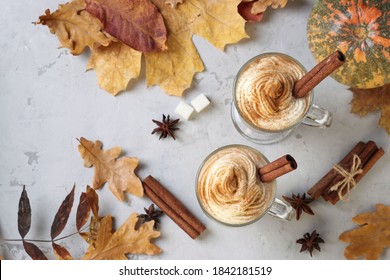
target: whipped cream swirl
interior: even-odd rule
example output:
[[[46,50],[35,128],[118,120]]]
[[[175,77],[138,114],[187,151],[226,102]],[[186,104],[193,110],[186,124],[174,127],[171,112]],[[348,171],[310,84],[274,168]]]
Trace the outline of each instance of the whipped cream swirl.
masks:
[[[228,146],[218,151],[209,158],[204,164],[198,176],[197,192],[198,198],[204,210],[211,216],[217,220],[227,224],[238,225],[246,224],[255,220],[266,212],[273,202],[275,191],[275,184],[261,182],[258,175],[258,169],[267,163],[258,152],[247,147],[239,146]]]
[[[290,127],[301,119],[305,113],[307,109],[309,101],[309,97],[303,98],[295,98],[292,93],[295,82],[301,78],[305,73],[304,69],[293,60],[287,56],[280,54],[273,54],[258,58],[251,62],[245,69],[241,71],[236,84],[235,95],[236,106],[243,118],[252,125],[261,129],[272,130],[281,130]]]

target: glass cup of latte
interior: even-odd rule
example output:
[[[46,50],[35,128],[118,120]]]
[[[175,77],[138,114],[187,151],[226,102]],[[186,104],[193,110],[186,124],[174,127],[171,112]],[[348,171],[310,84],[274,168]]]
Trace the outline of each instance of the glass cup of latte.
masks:
[[[243,226],[254,222],[263,217],[266,213],[289,221],[295,214],[293,208],[275,197],[276,189],[276,180],[269,182],[262,182],[258,173],[258,169],[269,163],[268,159],[261,153],[255,149],[244,145],[229,145],[220,148],[212,152],[202,163],[197,173],[195,185],[197,198],[200,205],[205,214],[215,220],[226,225],[233,226]]]
[[[307,71],[300,63],[293,58],[285,54],[275,53],[264,53],[253,58],[243,65],[236,76],[233,87],[233,100],[231,108],[231,117],[234,125],[238,132],[247,139],[255,143],[266,144],[277,142],[288,136],[298,125],[303,124],[315,127],[325,128],[330,126],[332,121],[331,113],[326,110],[321,108],[313,103],[313,90],[304,97],[298,98],[294,97],[292,93],[295,82],[299,80]]]

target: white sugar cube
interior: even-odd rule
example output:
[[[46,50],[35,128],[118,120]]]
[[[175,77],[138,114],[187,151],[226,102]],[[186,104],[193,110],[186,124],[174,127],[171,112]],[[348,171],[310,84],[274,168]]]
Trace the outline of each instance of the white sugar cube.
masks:
[[[189,119],[194,111],[194,109],[189,105],[182,101],[180,101],[180,102],[177,106],[175,110],[175,112],[187,120]]]
[[[207,107],[210,103],[210,102],[206,96],[203,93],[199,95],[194,99],[191,102],[192,105],[198,113],[200,112]]]

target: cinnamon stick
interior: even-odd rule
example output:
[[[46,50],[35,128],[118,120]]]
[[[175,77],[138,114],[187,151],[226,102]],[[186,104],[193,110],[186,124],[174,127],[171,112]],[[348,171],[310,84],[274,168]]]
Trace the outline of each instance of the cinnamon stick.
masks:
[[[144,179],[143,183],[146,195],[161,209],[193,239],[197,238],[206,228],[185,206],[154,178],[150,175]]]
[[[304,97],[316,86],[324,79],[328,76],[345,62],[345,55],[340,51],[338,50],[333,53],[317,64],[313,69],[308,72],[299,80],[295,84],[293,90],[293,95],[298,98]]]
[[[362,179],[375,164],[384,154],[384,150],[381,148],[376,148],[372,154],[367,157],[369,158],[365,159],[365,162],[362,168],[363,172],[355,176],[354,180],[355,180],[356,184]],[[337,193],[338,192],[332,192],[330,193],[324,197],[324,199],[332,203],[333,205],[337,203],[340,199]],[[345,190],[342,194],[343,195],[347,194]],[[351,190],[353,187],[352,185]],[[362,161],[363,163],[363,158]]]
[[[199,233],[174,211],[156,194],[145,184],[144,185],[144,189],[145,193],[155,204],[181,228],[192,238],[194,239],[198,237]]]
[[[367,162],[363,168],[363,172],[362,173],[357,175],[355,178],[356,183],[358,183],[368,172],[375,164],[384,154],[385,153],[383,149],[384,148],[379,148],[376,152]]]
[[[258,170],[260,176],[260,180],[263,182],[270,182],[281,176],[294,170],[297,168],[297,164],[295,160],[291,155],[287,154],[268,164],[262,167]]]
[[[306,192],[313,198],[316,199],[319,197],[326,191],[331,187],[331,184],[336,176],[338,175],[338,172],[332,168],[329,172],[324,175],[315,185]],[[347,165],[352,159],[354,154],[358,155],[362,152],[366,145],[364,142],[358,142],[355,146],[338,164],[338,165],[343,166]]]

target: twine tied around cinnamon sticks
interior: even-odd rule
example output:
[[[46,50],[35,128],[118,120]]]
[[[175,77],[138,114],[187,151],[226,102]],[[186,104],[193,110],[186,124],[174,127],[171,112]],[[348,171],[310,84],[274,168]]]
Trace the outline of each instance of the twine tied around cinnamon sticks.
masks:
[[[378,147],[374,141],[371,140],[366,143],[362,142],[358,142],[352,149],[337,165],[341,167],[346,172],[339,172],[338,168],[332,168],[315,184],[306,192],[313,198],[316,199],[322,196],[324,200],[335,204],[347,195],[351,189],[355,187],[359,182],[385,153],[383,149]],[[345,185],[346,182],[350,182],[347,187],[340,188],[340,186]],[[337,190],[331,190],[332,188]],[[359,160],[356,159],[357,156]]]
[[[350,171],[348,171],[337,164],[333,166],[333,169],[337,171],[342,177],[343,175],[343,179],[331,187],[329,191],[336,191],[340,200],[346,201],[348,198],[350,189],[356,186],[355,176],[359,174],[363,173],[363,169],[361,168],[362,162],[358,155],[354,154],[353,156],[352,165]]]

